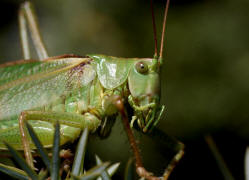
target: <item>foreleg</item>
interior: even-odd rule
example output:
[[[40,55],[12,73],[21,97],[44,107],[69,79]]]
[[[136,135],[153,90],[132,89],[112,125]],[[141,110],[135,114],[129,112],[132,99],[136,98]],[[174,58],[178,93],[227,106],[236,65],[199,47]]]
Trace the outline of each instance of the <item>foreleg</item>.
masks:
[[[160,178],[153,176],[153,174],[149,172],[144,168],[139,150],[133,133],[130,127],[130,124],[128,120],[128,117],[125,110],[124,105],[120,96],[116,95],[115,95],[111,98],[113,103],[116,107],[121,115],[126,132],[132,149],[135,157],[136,171],[139,176],[150,180],[159,180]]]

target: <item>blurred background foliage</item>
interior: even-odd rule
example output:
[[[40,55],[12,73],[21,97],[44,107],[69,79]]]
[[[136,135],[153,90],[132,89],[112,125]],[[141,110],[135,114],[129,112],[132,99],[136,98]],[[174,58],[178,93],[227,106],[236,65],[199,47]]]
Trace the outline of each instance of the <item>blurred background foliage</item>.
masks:
[[[212,134],[233,175],[237,179],[244,179],[243,161],[245,149],[249,139],[249,82],[249,0],[172,0],[167,20],[166,47],[164,53],[165,62],[162,69],[162,103],[166,105],[167,111],[158,126],[169,134],[176,137],[186,145],[186,155],[177,167],[170,179],[219,179],[223,178],[203,138],[204,134]],[[39,0],[34,1],[42,33],[50,56],[72,53],[82,55],[93,53],[100,53],[114,56],[131,57],[152,57],[154,52],[152,26],[149,0]],[[0,0],[0,63],[22,58],[19,41],[17,16],[18,6],[23,1],[15,0]],[[102,140],[93,137],[90,148],[94,149],[93,153],[97,152],[104,161],[110,158],[114,161],[126,161],[130,154],[129,146],[121,124],[116,122],[113,132],[108,140]],[[158,161],[153,159],[160,151],[163,157],[166,152],[156,149],[161,146],[151,146],[151,142],[143,139],[142,135],[138,135],[141,140],[142,151],[149,149],[147,153],[152,159],[146,160],[149,166],[157,166]],[[158,28],[158,35],[160,34],[164,4],[164,0],[155,0],[156,23]]]

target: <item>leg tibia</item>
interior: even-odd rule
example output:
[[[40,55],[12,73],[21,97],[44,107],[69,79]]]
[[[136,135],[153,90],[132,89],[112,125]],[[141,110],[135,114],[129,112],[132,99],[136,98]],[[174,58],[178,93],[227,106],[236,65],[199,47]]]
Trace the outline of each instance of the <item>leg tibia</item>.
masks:
[[[80,130],[85,128],[86,126],[91,131],[95,131],[99,125],[100,124],[100,120],[95,116],[89,113],[85,113],[84,115],[76,114],[77,113],[59,112],[54,112],[32,111],[25,111],[23,112],[22,112],[19,118],[19,126],[24,153],[27,161],[30,166],[33,167],[32,154],[31,156],[30,145],[30,141],[27,135],[26,128],[24,128],[25,126],[25,121],[30,121],[31,119],[33,123],[38,124],[38,130],[39,128],[39,122],[43,122],[43,123],[47,122],[51,125],[57,122],[58,122],[62,125],[66,125],[65,127],[60,130],[62,130],[62,134],[65,134],[61,137],[67,137],[68,136],[64,136],[67,134],[69,135],[69,139],[64,139],[65,142],[60,141],[62,142],[60,143],[64,143],[69,140],[70,140],[70,135],[73,141],[79,134]],[[45,132],[46,133],[43,127],[39,133],[38,136],[44,133]],[[46,143],[48,142],[47,140]]]
[[[98,127],[100,123],[100,121],[96,116],[89,113],[86,113],[82,115],[81,114],[66,112],[53,112],[45,111],[47,112],[41,111],[26,111],[21,114],[23,114],[26,121],[29,120],[36,120],[49,122],[53,124],[54,124],[58,121],[61,125],[66,125],[72,127],[84,129],[86,126],[92,132],[94,132]]]
[[[41,60],[48,58],[48,55],[40,34],[37,20],[36,16],[34,12],[34,8],[33,8],[31,3],[27,1],[23,3],[20,9],[19,16],[20,33],[21,37],[21,43],[23,47],[23,51],[24,57],[25,59],[30,58],[28,43],[28,38],[27,34],[26,21],[30,30],[32,39],[39,58]]]
[[[30,55],[30,51],[29,46],[28,37],[27,24],[23,10],[21,10],[23,9],[19,10],[19,26],[20,36],[22,51],[24,59],[31,59]]]

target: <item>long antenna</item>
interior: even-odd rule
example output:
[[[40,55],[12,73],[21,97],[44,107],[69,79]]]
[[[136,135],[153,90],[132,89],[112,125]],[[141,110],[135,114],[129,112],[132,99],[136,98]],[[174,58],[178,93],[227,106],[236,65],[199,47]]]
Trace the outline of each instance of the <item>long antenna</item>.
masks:
[[[163,24],[162,33],[161,40],[160,53],[159,60],[163,59],[162,58],[163,51],[164,41],[165,31],[166,27],[166,23],[168,11],[170,0],[167,0],[166,3],[165,11],[164,15]]]
[[[158,45],[157,40],[157,35],[156,31],[155,18],[154,13],[153,0],[150,1],[151,11],[152,16],[153,30],[154,38],[155,48],[154,57],[156,57],[157,59],[158,55],[158,47],[157,43]]]

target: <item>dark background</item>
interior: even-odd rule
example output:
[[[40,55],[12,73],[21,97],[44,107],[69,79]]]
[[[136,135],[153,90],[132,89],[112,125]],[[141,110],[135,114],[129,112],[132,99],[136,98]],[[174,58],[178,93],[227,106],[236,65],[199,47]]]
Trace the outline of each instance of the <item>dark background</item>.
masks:
[[[248,81],[249,77],[249,0],[194,0],[190,1],[178,0],[172,0],[168,14],[166,38],[166,47],[164,53],[165,62],[162,68],[162,103],[166,105],[167,110],[158,126],[170,135],[176,137],[186,145],[186,154],[169,179],[224,179],[216,163],[203,138],[207,134],[212,134],[225,160],[235,179],[244,179],[244,155],[249,137],[248,129],[249,85]],[[34,2],[39,19],[41,30],[50,56],[72,53],[82,55],[93,53],[100,53],[114,56],[131,57],[152,57],[154,48],[151,17],[149,0],[69,0],[41,0]],[[19,41],[17,15],[19,4],[23,1],[11,0],[0,0],[0,63],[22,58]],[[103,160],[113,159],[112,161],[126,161],[130,155],[129,145],[121,124],[116,122],[111,136],[106,140],[100,140],[95,137],[90,144],[90,152],[101,154]],[[157,167],[158,161],[153,161],[153,156],[159,153],[168,154],[161,149],[157,149],[148,142],[141,140],[142,145],[148,152],[151,159],[147,163]],[[161,30],[164,0],[157,0],[154,5],[157,25],[159,35]],[[123,162],[121,169],[125,167]]]

